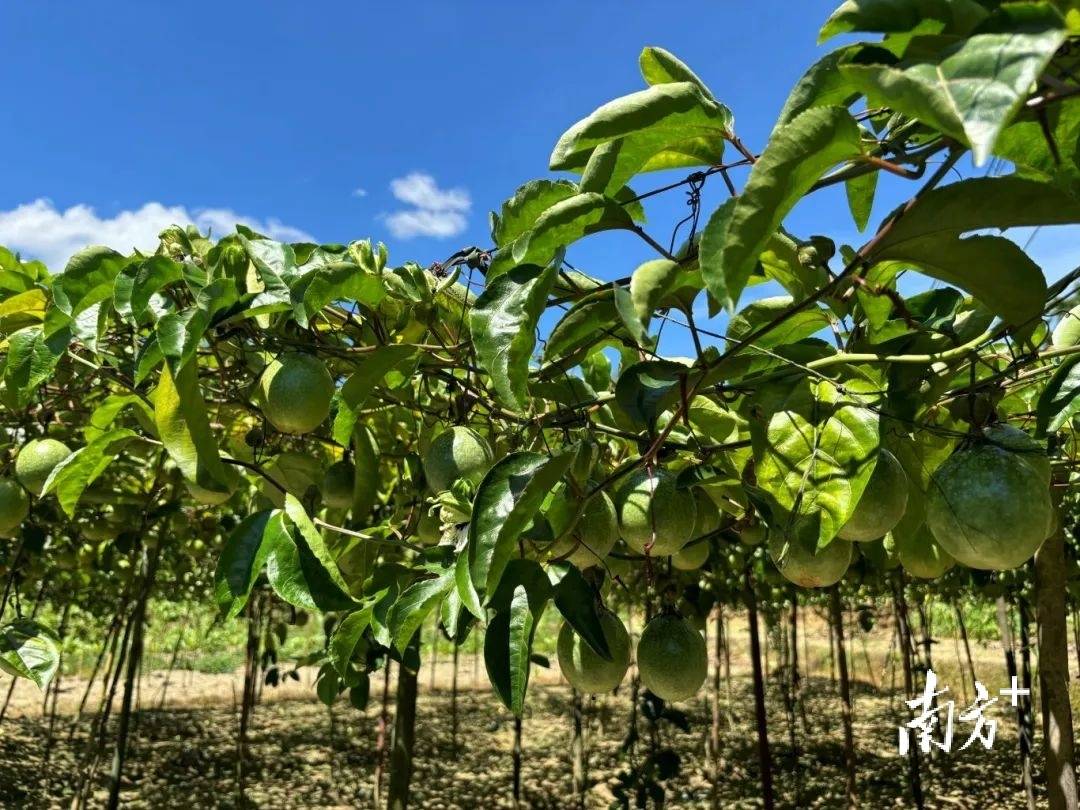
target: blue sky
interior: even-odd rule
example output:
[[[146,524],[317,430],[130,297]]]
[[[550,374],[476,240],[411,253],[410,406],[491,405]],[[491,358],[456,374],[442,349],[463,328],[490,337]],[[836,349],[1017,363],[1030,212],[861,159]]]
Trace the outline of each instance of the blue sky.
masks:
[[[759,0],[753,3],[687,2],[416,2],[117,2],[98,4],[39,0],[0,7],[0,50],[5,58],[5,126],[0,127],[0,154],[7,155],[0,190],[0,241],[56,265],[83,243],[104,242],[122,250],[153,244],[156,232],[173,220],[193,221],[221,232],[239,219],[280,237],[341,241],[369,237],[388,242],[392,263],[412,259],[427,264],[465,244],[488,245],[487,213],[528,179],[547,175],[547,157],[559,134],[602,102],[642,87],[636,59],[643,45],[663,45],[689,63],[734,112],[737,132],[751,148],[760,150],[791,85],[824,50],[815,45],[817,29],[838,0]],[[605,279],[625,275],[650,254],[628,233],[598,236],[570,254],[576,265]],[[786,224],[797,234],[826,233],[841,241],[858,239],[839,192],[821,195],[797,209]],[[1040,233],[1033,250],[1052,277],[1071,267],[1071,240]],[[650,229],[664,242],[686,207],[677,192],[649,206]],[[725,194],[718,177],[705,190],[705,215]],[[886,193],[874,210],[877,219],[900,198]],[[635,183],[638,192],[673,178],[656,175]]]

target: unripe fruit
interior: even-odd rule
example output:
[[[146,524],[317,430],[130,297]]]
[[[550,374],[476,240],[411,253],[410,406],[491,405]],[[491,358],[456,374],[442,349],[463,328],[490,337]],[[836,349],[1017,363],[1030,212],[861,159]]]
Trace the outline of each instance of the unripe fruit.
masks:
[[[756,522],[745,526],[739,532],[739,540],[745,546],[752,547],[758,546],[765,542],[767,535],[767,530],[764,524],[760,522]]]
[[[14,480],[6,478],[0,480],[0,531],[7,532],[12,530],[19,526],[29,513],[29,499],[24,489]]]
[[[879,453],[876,465],[852,515],[839,531],[838,536],[844,540],[865,542],[880,539],[900,521],[906,509],[908,496],[908,479],[900,463],[890,451],[882,449]]]
[[[71,455],[70,449],[60,441],[50,438],[31,440],[22,447],[15,461],[15,475],[19,482],[31,493],[36,496],[40,495],[43,486],[54,468]]]
[[[440,541],[442,536],[441,527],[441,523],[438,513],[431,513],[425,508],[422,513],[417,525],[416,534],[421,542],[428,545],[437,545]]]
[[[618,528],[614,505],[605,492],[598,492],[585,503],[582,514],[572,529],[551,546],[550,557],[561,557],[570,552],[566,559],[581,569],[599,564],[613,548],[618,538]],[[572,519],[574,511],[578,508],[578,501],[561,494],[547,514],[555,536],[563,535],[567,523]]]
[[[328,417],[335,388],[334,382],[325,365],[318,358],[304,354],[290,354],[279,360],[275,360],[266,367],[259,381],[263,412],[274,427],[285,433],[302,434],[312,431]]]
[[[1019,454],[994,445],[980,445],[955,453],[934,472],[928,494],[926,523],[941,547],[960,563],[972,568],[994,570],[1004,570],[1017,567],[1032,557],[1045,538],[1052,519],[1048,483],[1042,471]]]
[[[903,535],[895,540],[901,565],[912,576],[924,579],[935,579],[941,576],[955,565],[955,561],[936,541],[930,530],[924,524],[916,532]]]
[[[711,534],[719,529],[721,521],[720,510],[714,501],[701,489],[693,490],[696,513],[695,525],[692,534],[692,540]]]
[[[672,564],[677,569],[687,571],[700,569],[708,559],[710,550],[709,541],[705,540],[699,540],[691,543],[672,555]]]
[[[351,462],[342,460],[331,465],[326,471],[321,488],[323,503],[330,508],[341,509],[347,509],[352,505],[355,481],[355,468]]]
[[[770,536],[768,547],[769,554],[780,573],[789,581],[801,587],[820,588],[831,586],[841,579],[850,564],[853,548],[849,542],[837,538],[821,551],[816,550],[818,536],[815,523],[811,521],[803,521],[787,533],[776,532]]]
[[[456,481],[463,478],[477,485],[493,462],[492,450],[487,441],[472,429],[462,426],[455,426],[438,435],[429,446],[423,462],[425,476],[432,491],[439,492],[447,490]]]
[[[631,475],[619,491],[615,502],[621,534],[628,545],[639,553],[644,553],[647,546],[651,543],[649,555],[655,557],[672,555],[683,547],[692,537],[696,520],[696,508],[693,494],[687,490],[677,488],[675,477],[663,469],[640,469]]]
[[[707,673],[707,657],[705,640],[688,621],[672,615],[661,615],[651,620],[642,633],[637,650],[637,661],[641,682],[657,696],[667,701],[678,701],[690,698],[697,693],[704,681]]]
[[[600,615],[600,623],[612,660],[606,660],[595,652],[572,628],[568,623],[564,623],[558,636],[557,651],[560,670],[575,689],[588,694],[601,694],[609,692],[621,683],[630,663],[630,638],[621,620],[613,612],[605,611]]]

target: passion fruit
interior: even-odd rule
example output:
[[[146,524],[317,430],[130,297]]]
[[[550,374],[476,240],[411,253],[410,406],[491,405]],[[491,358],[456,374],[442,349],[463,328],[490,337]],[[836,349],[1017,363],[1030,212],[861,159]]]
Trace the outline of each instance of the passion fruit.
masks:
[[[601,694],[609,692],[621,683],[630,663],[630,638],[621,620],[613,612],[605,611],[600,615],[600,625],[611,656],[610,662],[597,654],[573,629],[569,624],[564,623],[558,637],[557,652],[560,670],[575,689],[588,694]]]

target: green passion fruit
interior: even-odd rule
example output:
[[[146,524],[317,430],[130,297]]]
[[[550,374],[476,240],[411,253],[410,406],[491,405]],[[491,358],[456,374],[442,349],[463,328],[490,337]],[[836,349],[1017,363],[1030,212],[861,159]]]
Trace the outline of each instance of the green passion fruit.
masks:
[[[1039,467],[1030,463],[1023,454],[1009,450],[995,444],[980,444],[954,453],[933,474],[928,494],[926,523],[939,545],[960,563],[971,568],[990,570],[1005,570],[1017,567],[1032,557],[1045,538],[1052,519],[1052,509],[1047,478]]]
[[[72,451],[63,443],[51,438],[30,440],[21,448],[15,462],[15,474],[18,481],[33,495],[39,496],[43,486],[54,468],[70,456]]]
[[[573,528],[567,533],[566,527],[573,518],[581,502],[562,493],[558,493],[547,515],[554,535],[561,538],[551,546],[550,555],[554,557],[565,557],[570,562],[582,569],[599,564],[613,548],[619,536],[615,507],[605,492],[598,492],[584,504],[581,514]]]
[[[759,546],[765,542],[768,533],[765,524],[757,520],[756,522],[745,525],[738,531],[739,540],[744,546],[751,547]]]
[[[328,416],[335,388],[333,379],[323,362],[314,356],[303,354],[289,354],[280,359],[272,361],[265,369],[259,380],[259,389],[264,414],[274,427],[281,432],[295,434],[308,433],[320,425]]]
[[[677,488],[675,477],[666,471],[657,469],[640,469],[629,476],[617,495],[615,503],[620,531],[627,544],[638,553],[643,553],[651,543],[650,556],[669,556],[679,550],[692,538],[697,516],[694,496],[690,491]]]
[[[557,652],[560,669],[572,686],[582,692],[589,694],[600,694],[609,692],[621,683],[630,663],[630,638],[621,620],[613,612],[605,611],[600,615],[600,625],[612,659],[608,661],[595,652],[567,623],[563,624],[558,637]]]
[[[441,433],[432,441],[424,458],[423,465],[426,478],[432,492],[446,491],[456,481],[463,478],[477,485],[493,462],[493,455],[489,443],[474,430],[463,426],[455,426]]]
[[[927,526],[923,524],[918,530],[912,533],[906,533],[896,538],[896,543],[900,564],[912,576],[923,579],[936,579],[955,566],[955,560],[940,546]]]
[[[678,701],[688,699],[698,692],[707,675],[707,657],[705,640],[697,630],[685,619],[672,615],[660,615],[649,622],[642,633],[637,650],[637,661],[641,682],[654,694],[667,701]]]
[[[709,541],[705,540],[697,540],[686,545],[672,556],[672,565],[677,569],[685,571],[700,569],[708,559],[710,550]]]
[[[906,509],[908,497],[908,479],[900,463],[890,451],[883,449],[879,452],[875,467],[852,515],[839,531],[838,536],[844,540],[864,542],[880,539],[900,521]]]
[[[25,519],[29,512],[29,499],[24,489],[12,478],[0,479],[0,530],[5,532],[13,530]]]
[[[321,488],[323,503],[330,508],[339,509],[347,509],[352,505],[354,493],[355,477],[355,467],[351,462],[343,460],[331,465],[326,471]]]
[[[802,521],[786,533],[776,532],[771,534],[768,543],[769,555],[779,571],[787,580],[801,587],[820,588],[831,586],[840,580],[850,565],[853,547],[849,542],[836,538],[825,549],[817,550],[818,531],[814,521]]]

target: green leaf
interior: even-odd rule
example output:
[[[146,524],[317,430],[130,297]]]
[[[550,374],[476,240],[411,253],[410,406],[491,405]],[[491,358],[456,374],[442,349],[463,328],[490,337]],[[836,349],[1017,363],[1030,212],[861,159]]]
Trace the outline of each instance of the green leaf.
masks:
[[[915,30],[928,21],[936,22],[935,32],[965,36],[987,17],[987,11],[974,0],[846,0],[832,14],[821,29],[818,40],[819,44],[837,35],[852,32],[903,33]]]
[[[509,634],[510,694],[510,709],[518,718],[523,715],[525,697],[529,680],[534,622],[534,617],[529,605],[528,594],[523,586],[518,586],[515,590],[510,609]]]
[[[866,96],[869,107],[887,107],[916,119],[971,146],[975,164],[980,167],[991,154],[999,134],[1021,107],[1035,82],[1066,38],[1059,15],[1052,13],[1040,24],[1029,19],[1023,30],[977,33],[947,48],[934,57],[898,66],[878,64],[843,64],[840,69],[846,79]]]
[[[347,444],[351,438],[356,420],[356,413],[362,409],[368,398],[383,381],[387,374],[396,369],[400,369],[415,359],[416,351],[412,346],[391,344],[378,347],[375,351],[369,354],[357,365],[356,370],[343,384],[338,395],[338,411],[335,418],[333,432],[334,440],[341,444]]]
[[[183,278],[183,270],[181,265],[167,256],[157,255],[136,264],[130,264],[123,268],[115,278],[113,290],[113,306],[123,318],[141,322],[146,314],[152,297],[167,286]]]
[[[9,335],[27,326],[40,324],[44,320],[47,304],[46,292],[38,287],[11,295],[0,301],[0,336]]]
[[[333,557],[330,553],[322,535],[312,522],[300,501],[294,495],[287,493],[284,498],[284,512],[287,518],[299,531],[304,543],[296,543],[303,553],[305,549],[311,560],[301,557],[309,572],[315,571],[320,579],[325,576],[329,584],[325,585],[329,599],[342,601],[351,606],[356,603],[348,594],[348,588]]]
[[[282,518],[280,510],[262,510],[246,517],[235,527],[226,540],[219,557],[215,573],[215,601],[225,618],[237,617],[245,607],[251,591],[263,568],[271,546],[269,539],[273,535],[269,530],[272,521],[280,522]]]
[[[861,232],[865,230],[871,215],[879,176],[879,172],[874,171],[865,174],[850,178],[845,183],[846,196],[850,212],[857,228]]]
[[[1080,104],[1066,102],[1042,108],[1038,114],[1024,113],[1002,132],[995,145],[995,154],[1013,163],[1020,175],[1050,182],[1068,191],[1075,196],[1080,196]],[[1045,124],[1057,149],[1057,156],[1049,145],[1040,116],[1045,117]]]
[[[874,255],[882,259],[912,266],[925,274],[965,289],[989,309],[1008,323],[1019,325],[1039,316],[1045,303],[1047,287],[1042,271],[1015,243],[1003,237],[986,235],[972,236],[961,239],[952,234],[939,233],[893,246]]]
[[[409,642],[422,624],[450,589],[454,587],[454,575],[452,569],[448,569],[444,574],[433,578],[421,580],[410,585],[398,598],[388,614],[388,625],[394,645],[398,650],[404,652]]]
[[[110,248],[96,246],[86,248],[72,256],[68,262],[63,273],[57,276],[52,288],[54,308],[50,310],[46,320],[46,331],[50,334],[63,327],[97,304],[111,298],[116,276],[129,260]]]
[[[763,439],[755,445],[757,484],[775,498],[781,507],[794,515],[807,516],[820,515],[818,547],[826,546],[851,516],[873,471],[880,445],[877,415],[859,400],[842,393],[829,381],[806,382],[788,393],[783,405],[767,416]]]
[[[620,375],[615,388],[615,400],[634,422],[652,432],[661,413],[671,407],[685,388],[685,381],[689,370],[688,366],[665,360],[651,360],[636,363],[626,368]]]
[[[554,591],[554,602],[556,607],[573,630],[600,656],[609,662],[612,658],[600,620],[599,606],[599,596],[594,588],[588,584],[578,569],[570,563],[561,563],[564,572]]]
[[[1062,429],[1080,410],[1080,356],[1073,356],[1065,359],[1055,370],[1050,380],[1040,394],[1036,409],[1036,437],[1040,438]]]
[[[293,283],[291,293],[296,319],[300,326],[306,328],[311,318],[333,301],[356,301],[370,308],[376,307],[387,294],[381,276],[364,271],[359,265],[349,262],[334,262],[308,272]]]
[[[607,230],[633,227],[633,221],[625,209],[619,204],[599,193],[590,192],[577,194],[561,201],[545,210],[534,222],[533,227],[496,252],[486,274],[488,286],[500,276],[520,265],[547,266],[557,255],[559,250],[592,233]]]
[[[4,384],[8,392],[14,396],[15,404],[21,407],[29,404],[41,384],[50,378],[71,341],[71,332],[64,328],[48,334],[39,326],[31,326],[19,330],[10,336],[8,340],[6,363],[3,370]]]
[[[354,471],[354,483],[351,513],[354,520],[366,522],[378,499],[378,489],[380,481],[380,456],[378,444],[375,435],[369,426],[365,425],[354,431],[352,439]]]
[[[1080,344],[1080,304],[1071,308],[1061,317],[1052,334],[1052,344],[1054,348],[1061,348],[1070,347]]]
[[[75,451],[54,468],[42,488],[42,495],[55,491],[61,508],[71,518],[74,514],[75,508],[87,487],[96,480],[128,444],[139,437],[133,430],[118,429],[104,433],[83,447]]]
[[[328,648],[328,656],[332,665],[342,676],[348,671],[351,660],[365,630],[370,626],[374,599],[363,608],[348,614],[337,626],[329,639]]]
[[[725,143],[732,131],[733,119],[730,110],[702,92],[699,81],[682,81],[658,84],[607,103],[573,126],[560,138],[550,158],[550,169],[555,170],[583,171],[591,160],[602,159],[606,166],[604,187],[610,191],[625,185],[637,172],[715,164],[722,161]]]
[[[545,364],[567,358],[571,366],[576,364],[575,356],[589,353],[594,349],[610,343],[620,344],[624,341],[630,342],[631,338],[617,309],[612,287],[605,287],[577,301],[555,326],[549,335],[543,353]]]
[[[51,681],[59,665],[60,655],[59,639],[52,630],[31,619],[21,618],[0,627],[0,669],[15,677],[27,678],[36,684],[43,691]]]
[[[830,318],[825,311],[817,307],[809,307],[788,318],[756,339],[750,349],[769,349],[799,341],[830,327]],[[760,299],[748,305],[730,319],[726,334],[731,341],[741,340],[772,321],[792,307],[794,300],[791,296],[777,296]]]
[[[455,584],[461,603],[476,619],[481,620],[485,619],[484,609],[472,581],[470,574],[469,556],[467,552],[458,553],[455,564]]]
[[[552,206],[579,193],[578,185],[572,181],[540,179],[527,182],[518,188],[513,196],[504,202],[498,215],[493,215],[492,239],[498,248],[508,244],[532,229],[537,219]]]
[[[528,390],[529,364],[536,341],[536,329],[559,268],[559,263],[553,263],[544,268],[527,265],[516,268],[489,282],[469,314],[470,328],[479,365],[490,375],[495,394],[501,403],[519,413],[528,408]]]
[[[774,130],[787,123],[806,110],[815,107],[828,106],[849,107],[860,94],[839,70],[839,65],[856,53],[862,46],[848,46],[829,53],[812,65],[793,87],[779,115]]]
[[[95,408],[83,430],[84,439],[89,443],[109,430],[121,412],[130,407],[140,412],[146,423],[153,422],[153,412],[142,396],[135,394],[110,394]]]
[[[688,66],[667,50],[657,47],[647,47],[642,50],[639,59],[639,65],[642,76],[648,85],[654,85],[685,82],[696,84],[702,95],[711,100],[715,99],[704,83]]]
[[[162,367],[158,386],[154,395],[154,416],[159,436],[167,452],[193,491],[211,503],[219,503],[228,498],[235,486],[238,477],[233,470],[226,468],[219,455],[217,442],[213,435],[205,405],[199,390],[197,363],[188,362],[175,378],[167,366]]]
[[[860,128],[847,110],[839,107],[816,107],[805,111],[790,122],[775,130],[765,150],[753,167],[742,194],[733,200],[726,201],[712,216],[702,233],[699,260],[704,280],[712,296],[729,309],[733,308],[765,249],[786,215],[828,169],[840,162],[854,158],[861,154]]]
[[[493,466],[481,481],[474,498],[468,543],[471,579],[478,594],[492,595],[516,547],[516,543],[539,509],[544,499],[569,468],[575,453],[568,451],[552,457],[530,452],[511,453]]]

